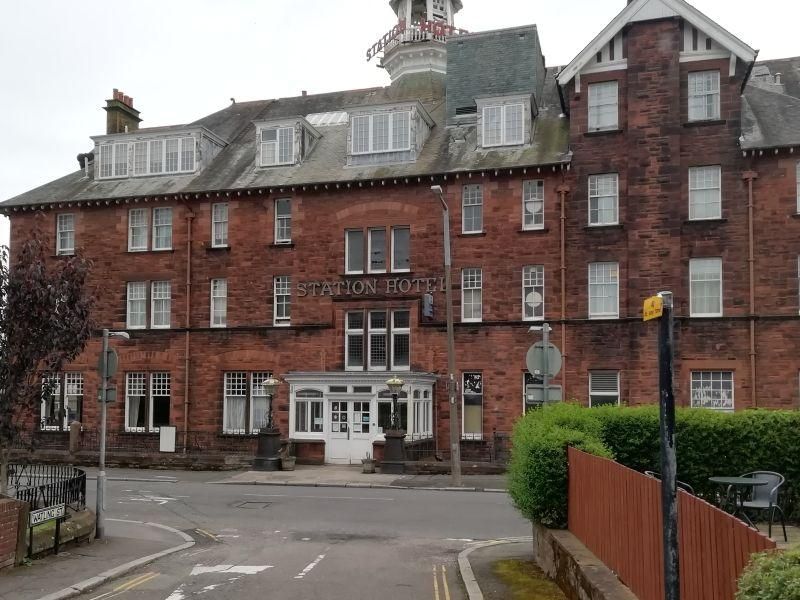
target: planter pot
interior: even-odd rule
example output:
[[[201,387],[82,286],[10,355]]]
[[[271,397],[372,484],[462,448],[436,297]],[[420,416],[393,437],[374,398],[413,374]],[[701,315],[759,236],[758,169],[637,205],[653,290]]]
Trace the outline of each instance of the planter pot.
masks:
[[[362,472],[368,474],[375,473],[376,461],[372,459],[362,459]]]
[[[281,470],[286,471],[291,471],[295,470],[296,458],[294,455],[289,457],[281,457]]]

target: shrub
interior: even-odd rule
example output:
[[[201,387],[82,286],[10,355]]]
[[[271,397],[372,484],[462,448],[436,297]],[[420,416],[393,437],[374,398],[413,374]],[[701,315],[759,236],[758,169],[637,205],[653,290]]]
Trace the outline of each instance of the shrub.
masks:
[[[594,454],[613,457],[622,464],[638,471],[660,471],[659,438],[659,412],[657,406],[584,408],[575,404],[556,404],[528,413],[515,427],[512,442],[512,456],[509,468],[509,489],[514,503],[525,516],[551,527],[565,526],[567,506],[567,475],[566,446],[572,445]],[[685,408],[676,410],[676,437],[678,478],[692,485],[699,495],[711,500],[719,489],[707,479],[716,475],[737,475],[756,470],[777,471],[787,477],[779,500],[789,518],[800,519],[800,426],[800,412],[753,410],[731,413]]]
[[[736,600],[780,600],[800,598],[800,549],[786,552],[769,552],[756,555],[740,577]]]
[[[531,412],[517,423],[514,430],[512,455],[509,467],[509,492],[516,507],[528,518],[549,527],[565,527],[567,519],[567,483],[568,479],[567,448],[573,446],[590,453],[611,458],[611,454],[595,436],[600,426],[593,416],[578,408],[561,405]]]

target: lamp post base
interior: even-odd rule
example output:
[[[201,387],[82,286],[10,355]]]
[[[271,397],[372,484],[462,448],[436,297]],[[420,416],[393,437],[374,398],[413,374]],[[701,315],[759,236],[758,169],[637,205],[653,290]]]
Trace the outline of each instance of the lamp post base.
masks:
[[[263,429],[258,432],[258,438],[256,456],[253,463],[254,470],[259,471],[275,471],[280,470],[280,458],[279,454],[281,446],[280,433],[278,430],[267,430]]]
[[[381,473],[390,474],[404,474],[405,455],[404,440],[407,434],[402,430],[389,430],[385,432],[384,458],[381,463]]]

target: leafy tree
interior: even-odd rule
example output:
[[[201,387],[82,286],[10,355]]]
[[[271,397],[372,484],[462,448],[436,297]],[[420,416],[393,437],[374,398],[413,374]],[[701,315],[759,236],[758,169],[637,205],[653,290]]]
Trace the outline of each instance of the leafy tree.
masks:
[[[10,259],[8,247],[0,247],[0,493],[6,492],[10,448],[22,430],[38,412],[42,396],[53,392],[55,382],[43,376],[58,372],[81,353],[92,333],[91,309],[93,300],[85,289],[91,263],[77,256],[47,262],[41,233],[37,228]]]

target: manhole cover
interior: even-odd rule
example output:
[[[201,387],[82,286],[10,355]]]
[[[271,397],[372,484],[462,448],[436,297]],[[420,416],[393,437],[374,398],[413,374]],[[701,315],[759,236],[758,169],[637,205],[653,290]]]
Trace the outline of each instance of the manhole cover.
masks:
[[[271,502],[257,501],[242,501],[234,506],[238,508],[249,509],[263,509],[269,507],[271,504]]]

